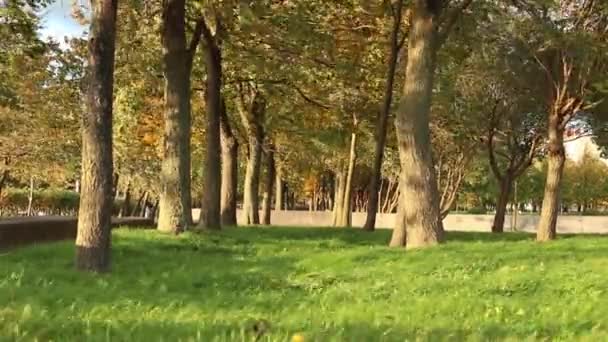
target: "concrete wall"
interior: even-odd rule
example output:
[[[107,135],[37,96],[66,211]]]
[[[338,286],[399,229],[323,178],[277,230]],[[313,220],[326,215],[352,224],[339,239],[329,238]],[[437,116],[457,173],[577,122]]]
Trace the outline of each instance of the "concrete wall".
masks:
[[[271,217],[272,225],[285,226],[320,227],[331,226],[332,212],[320,211],[315,212],[305,211],[273,211]],[[608,216],[560,216],[558,220],[558,233],[608,233]],[[451,214],[444,221],[445,230],[464,231],[490,231],[493,220],[493,215],[473,215]],[[537,215],[519,215],[517,219],[517,228],[521,231],[534,232],[539,218]],[[377,228],[391,229],[394,225],[395,214],[377,214]],[[353,213],[352,221],[354,227],[360,227],[364,225],[366,213]],[[505,231],[511,230],[512,217],[507,215],[505,219]],[[200,209],[193,209],[193,216],[196,220],[200,214]],[[237,209],[237,221],[241,225],[241,211]]]
[[[0,220],[0,250],[20,246],[44,242],[75,239],[77,231],[77,218],[64,216],[38,216],[36,217],[21,217],[7,218]],[[112,227],[128,226],[139,227],[154,227],[154,222],[150,219],[135,217],[126,217],[124,218],[112,218]]]

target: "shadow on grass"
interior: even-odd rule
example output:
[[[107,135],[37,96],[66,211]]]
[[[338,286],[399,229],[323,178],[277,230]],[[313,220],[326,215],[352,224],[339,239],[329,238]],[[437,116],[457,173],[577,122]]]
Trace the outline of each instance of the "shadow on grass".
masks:
[[[327,228],[281,227],[261,227],[247,227],[231,228],[236,230],[236,235],[246,236],[255,240],[283,242],[290,241],[302,241],[317,242],[330,240],[332,239],[339,240],[348,245],[372,245],[387,246],[393,230],[384,229],[380,229],[373,232],[368,232],[358,228]],[[497,234],[488,232],[470,232],[446,231],[447,242],[453,241],[466,242],[505,242],[530,241],[534,239],[534,235],[529,233],[521,232],[506,232],[501,234]]]
[[[506,242],[529,241],[534,239],[534,235],[529,233],[523,232],[507,232],[503,233],[479,232],[471,232],[451,231],[446,232],[447,242],[453,241],[470,242]]]

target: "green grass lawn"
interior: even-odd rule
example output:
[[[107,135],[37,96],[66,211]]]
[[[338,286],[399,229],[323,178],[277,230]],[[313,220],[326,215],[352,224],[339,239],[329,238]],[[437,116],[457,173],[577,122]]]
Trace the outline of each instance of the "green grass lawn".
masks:
[[[307,341],[402,341],[523,340],[608,341],[608,237],[586,236],[564,237],[553,243],[538,245],[526,234],[495,235],[474,233],[450,233],[448,245],[420,251],[391,250],[385,246],[391,232],[381,231],[371,234],[356,230],[285,228],[243,228],[199,235],[166,236],[153,231],[116,230],[113,239],[113,268],[111,274],[100,276],[76,273],[72,267],[73,247],[70,242],[33,246],[0,254],[0,340],[115,341],[252,341],[254,324],[271,326],[261,341],[288,341],[293,334],[301,333]]]

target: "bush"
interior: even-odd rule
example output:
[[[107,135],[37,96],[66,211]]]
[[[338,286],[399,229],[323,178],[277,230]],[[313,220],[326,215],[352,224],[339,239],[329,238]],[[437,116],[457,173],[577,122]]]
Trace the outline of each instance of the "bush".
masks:
[[[42,211],[48,214],[75,214],[79,207],[79,194],[73,191],[61,189],[54,189],[50,189],[38,190],[33,192],[33,201],[32,205],[34,213]],[[16,189],[12,188],[5,191],[0,198],[0,206],[3,215],[8,216],[16,215],[27,210],[29,198],[29,189]],[[123,200],[115,200],[112,212],[117,213],[122,205]]]
[[[478,215],[483,214],[487,214],[487,212],[486,208],[482,207],[475,207],[470,209],[466,212],[469,214],[473,214]]]

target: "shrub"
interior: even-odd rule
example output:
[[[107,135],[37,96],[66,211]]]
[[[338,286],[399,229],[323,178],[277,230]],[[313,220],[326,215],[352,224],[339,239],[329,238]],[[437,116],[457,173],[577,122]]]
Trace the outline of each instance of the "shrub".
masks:
[[[483,214],[487,214],[487,212],[486,208],[482,207],[475,207],[470,209],[466,212],[469,214],[477,214],[475,215]]]
[[[34,213],[39,211],[43,211],[47,214],[75,214],[79,206],[79,194],[73,191],[61,189],[55,189],[52,188],[34,191],[32,205]],[[0,206],[3,215],[8,216],[18,215],[18,213],[27,210],[29,198],[29,189],[23,189],[9,188],[4,192],[0,198]],[[123,200],[115,200],[112,212],[117,213],[122,205]]]

